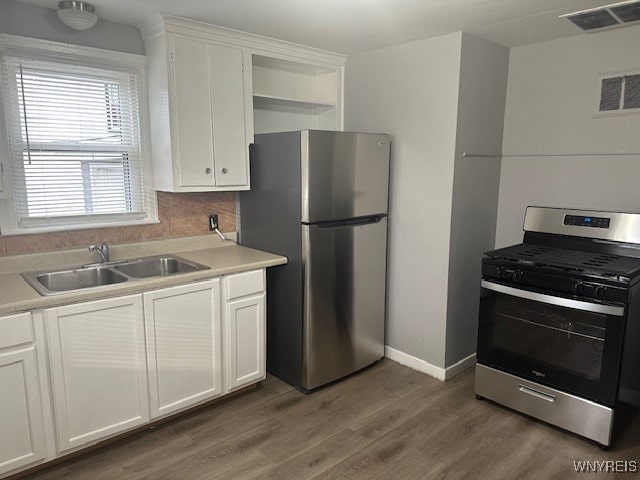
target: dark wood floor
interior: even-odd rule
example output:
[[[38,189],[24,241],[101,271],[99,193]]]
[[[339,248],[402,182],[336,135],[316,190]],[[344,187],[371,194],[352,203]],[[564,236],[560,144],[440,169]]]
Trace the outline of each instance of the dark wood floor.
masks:
[[[182,480],[209,479],[368,479],[539,479],[600,478],[604,476],[574,473],[573,460],[604,460],[615,459],[640,461],[640,420],[636,419],[612,451],[606,453],[584,440],[519,415],[485,401],[476,401],[473,392],[473,368],[444,383],[386,360],[367,371],[310,395],[301,394],[276,378],[270,376],[258,389],[118,442],[28,477],[41,480],[171,479]],[[605,478],[638,478],[634,475],[609,475]]]

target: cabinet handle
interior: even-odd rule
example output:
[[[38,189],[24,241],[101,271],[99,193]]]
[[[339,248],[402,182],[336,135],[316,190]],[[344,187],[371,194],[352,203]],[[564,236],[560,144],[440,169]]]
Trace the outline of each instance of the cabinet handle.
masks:
[[[221,172],[224,174],[228,173],[228,172],[227,168],[222,168]]]
[[[211,168],[206,167],[208,168],[205,169],[205,173],[208,174],[212,173],[211,172]]]

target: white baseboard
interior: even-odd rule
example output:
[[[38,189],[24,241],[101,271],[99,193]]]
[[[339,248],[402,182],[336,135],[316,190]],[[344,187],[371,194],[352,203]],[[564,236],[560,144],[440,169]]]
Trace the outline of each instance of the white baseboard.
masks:
[[[385,357],[410,368],[433,377],[444,382],[446,373],[445,369],[431,364],[423,360],[401,351],[395,349],[385,345]]]
[[[476,353],[474,353],[450,366],[445,369],[445,380],[448,380],[453,377],[457,375],[467,369],[475,365],[476,361]]]
[[[475,364],[476,360],[476,355],[475,353],[463,359],[450,367],[444,368],[436,366],[416,357],[388,346],[385,346],[385,357],[396,362],[415,370],[433,377],[439,380],[444,381],[449,379],[460,373],[464,370]]]

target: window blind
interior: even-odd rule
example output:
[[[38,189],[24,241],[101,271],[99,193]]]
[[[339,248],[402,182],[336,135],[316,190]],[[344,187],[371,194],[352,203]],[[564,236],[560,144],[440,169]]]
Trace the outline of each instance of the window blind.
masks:
[[[139,108],[140,76],[137,72],[105,69],[38,59],[30,59],[7,56],[2,58],[3,90],[12,169],[13,193],[18,225],[23,228],[53,224],[75,224],[145,218],[145,193]]]

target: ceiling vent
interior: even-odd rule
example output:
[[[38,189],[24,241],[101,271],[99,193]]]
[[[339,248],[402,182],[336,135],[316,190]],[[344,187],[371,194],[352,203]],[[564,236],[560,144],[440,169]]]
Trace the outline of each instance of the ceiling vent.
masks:
[[[588,32],[600,31],[604,29],[611,29],[640,23],[640,0],[633,0],[604,6],[598,8],[580,11],[562,15],[561,18],[566,18],[581,29]]]

